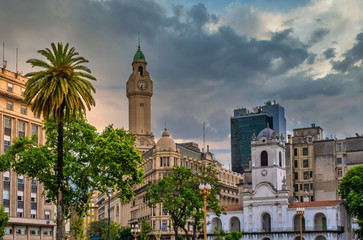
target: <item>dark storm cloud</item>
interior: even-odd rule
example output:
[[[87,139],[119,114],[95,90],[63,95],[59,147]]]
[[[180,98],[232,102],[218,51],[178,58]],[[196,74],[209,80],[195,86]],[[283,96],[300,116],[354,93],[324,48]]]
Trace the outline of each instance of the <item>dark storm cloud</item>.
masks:
[[[346,72],[347,71],[354,66],[354,64],[362,60],[363,58],[363,32],[358,34],[356,38],[356,42],[352,48],[346,52],[343,56],[345,57],[344,60],[340,61],[332,61],[333,68],[338,71],[342,72]]]
[[[327,59],[334,58],[336,56],[335,49],[336,48],[327,48],[323,53],[324,57]]]
[[[316,30],[312,33],[308,42],[311,46],[312,45],[321,41],[322,41],[325,36],[329,34],[330,31],[327,29],[321,28]]]

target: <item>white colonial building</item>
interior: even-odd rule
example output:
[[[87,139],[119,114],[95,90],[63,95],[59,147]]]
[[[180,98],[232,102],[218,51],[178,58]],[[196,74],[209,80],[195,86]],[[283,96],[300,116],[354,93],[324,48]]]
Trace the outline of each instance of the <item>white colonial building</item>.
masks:
[[[300,217],[297,213],[297,208],[305,208],[304,215],[302,221],[303,240],[323,240],[352,239],[350,217],[344,201],[295,202],[289,197],[289,191],[286,184],[285,157],[285,144],[282,137],[279,137],[271,128],[266,128],[259,133],[257,138],[253,135],[251,145],[252,169],[252,189],[246,184],[241,184],[241,206],[228,206],[226,209],[226,215],[217,216],[213,213],[208,213],[208,220],[211,224],[207,228],[209,239],[213,239],[214,230],[223,228],[225,231],[229,232],[233,230],[243,232],[244,236],[243,239],[280,240],[296,240],[300,239]]]

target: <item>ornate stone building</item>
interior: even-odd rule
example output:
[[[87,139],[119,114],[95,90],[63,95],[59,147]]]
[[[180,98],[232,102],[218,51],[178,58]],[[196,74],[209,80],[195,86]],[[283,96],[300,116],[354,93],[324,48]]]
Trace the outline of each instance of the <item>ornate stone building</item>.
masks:
[[[10,216],[9,225],[6,229],[6,233],[4,239],[55,239],[55,208],[53,204],[47,201],[42,194],[44,188],[35,179],[31,179],[26,176],[18,175],[9,169],[9,171],[0,173],[0,184],[1,188],[0,195],[0,200],[6,211]],[[2,155],[9,147],[15,137],[22,137],[26,136],[30,137],[35,134],[38,134],[37,142],[41,144],[45,144],[45,134],[42,128],[42,120],[39,116],[35,116],[23,100],[23,95],[25,88],[26,78],[16,73],[9,71],[4,68],[0,68],[0,151]]]

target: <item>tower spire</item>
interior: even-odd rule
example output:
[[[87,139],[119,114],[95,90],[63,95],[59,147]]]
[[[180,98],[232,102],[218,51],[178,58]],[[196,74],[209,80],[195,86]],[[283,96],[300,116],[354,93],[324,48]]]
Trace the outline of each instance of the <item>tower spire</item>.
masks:
[[[140,32],[138,32],[138,50],[142,49],[140,47]]]

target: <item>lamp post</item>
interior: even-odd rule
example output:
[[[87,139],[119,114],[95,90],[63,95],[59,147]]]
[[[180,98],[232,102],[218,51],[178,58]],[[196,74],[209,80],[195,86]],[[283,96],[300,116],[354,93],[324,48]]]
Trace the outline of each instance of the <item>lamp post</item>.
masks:
[[[132,224],[131,226],[132,230],[131,228],[131,233],[134,237],[135,240],[137,239],[137,237],[140,233],[140,229],[138,224]]]
[[[112,189],[110,186],[108,189],[108,240],[112,239],[110,237],[110,201],[112,190]]]
[[[203,197],[204,203],[204,240],[207,240],[207,236],[206,225],[207,225],[206,218],[206,213],[207,209],[206,208],[207,204],[206,199],[207,201],[207,196],[210,194],[211,190],[211,185],[209,184],[200,184],[199,187],[200,193]]]
[[[302,228],[303,230],[302,225],[302,218],[304,214],[305,209],[303,208],[297,208],[296,211],[297,215],[299,215],[300,219],[300,240],[303,240],[302,233]]]

